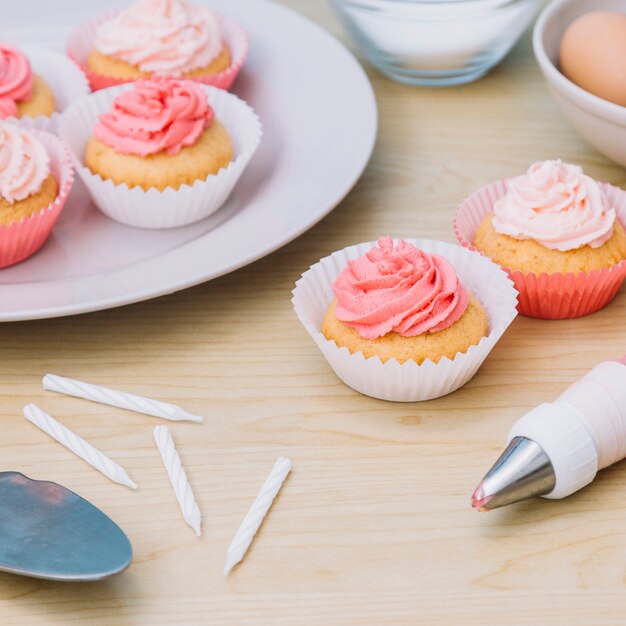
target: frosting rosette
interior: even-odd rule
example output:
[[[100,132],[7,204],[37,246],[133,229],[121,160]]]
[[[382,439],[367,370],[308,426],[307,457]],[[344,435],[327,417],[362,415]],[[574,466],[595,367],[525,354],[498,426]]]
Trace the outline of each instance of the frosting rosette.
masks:
[[[219,54],[223,47],[219,25],[214,15],[204,7],[192,5],[185,0],[138,0],[98,28],[94,44],[95,48],[103,54],[138,67],[142,72],[175,76],[206,66]]]
[[[14,116],[15,118],[18,114],[18,110],[16,102],[10,98],[0,97],[0,119]]]
[[[119,153],[146,156],[165,151],[172,156],[178,154],[183,147],[193,145],[204,130],[210,126],[214,117],[214,112],[203,89],[192,81],[179,81],[175,79],[160,78],[153,80],[141,80],[136,82],[134,90],[122,93],[114,101],[111,111],[99,116],[99,121],[94,130],[95,137]]]
[[[580,166],[564,163],[560,160],[549,160],[531,165],[526,174],[509,180],[507,194],[494,203],[492,223],[496,232],[521,240],[532,239],[547,248],[562,251],[577,249],[585,245],[596,248],[604,244],[613,234],[613,226],[616,216],[614,208],[608,206],[600,186],[595,180],[584,174]]]
[[[18,112],[17,102],[26,101],[31,98],[33,78],[31,68],[28,59],[20,52],[12,47],[0,44],[0,118],[16,116]]]
[[[454,324],[464,314],[469,302],[469,294],[459,281],[454,266],[442,256],[425,252],[402,240],[395,246],[391,238],[385,237],[378,240],[378,245],[356,260],[350,261],[334,282],[333,289],[337,302],[335,314],[340,321],[353,328],[365,339],[375,339],[393,331],[405,337],[412,337],[423,333],[440,331]]]
[[[0,197],[11,203],[22,200],[39,191],[44,181],[50,174],[50,161],[44,146],[26,129],[4,122],[0,122]]]

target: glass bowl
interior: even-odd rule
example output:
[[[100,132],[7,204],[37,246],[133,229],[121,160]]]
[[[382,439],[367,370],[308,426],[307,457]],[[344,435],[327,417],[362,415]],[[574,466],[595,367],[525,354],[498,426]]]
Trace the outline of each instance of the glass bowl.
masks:
[[[429,86],[446,86],[467,83],[478,79],[503,59],[527,28],[543,0],[328,0],[347,31],[371,63],[390,78],[407,84]]]

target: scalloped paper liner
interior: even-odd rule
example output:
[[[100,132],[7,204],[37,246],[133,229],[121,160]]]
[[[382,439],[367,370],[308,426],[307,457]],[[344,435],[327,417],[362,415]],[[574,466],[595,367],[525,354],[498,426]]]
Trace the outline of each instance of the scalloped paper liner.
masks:
[[[34,118],[29,116],[5,118],[6,120],[27,127],[52,132],[56,132],[63,111],[76,101],[82,98],[90,93],[90,87],[86,77],[75,64],[64,55],[58,52],[34,47],[24,46],[19,49],[27,56],[34,74],[41,76],[51,88],[54,94],[56,111],[49,116],[41,115]]]
[[[87,58],[93,47],[97,29],[100,24],[114,17],[120,10],[113,10],[102,14],[86,22],[80,26],[69,36],[66,46],[67,54],[86,76],[93,91],[123,84],[134,81],[134,79],[122,79],[105,76],[94,72],[87,67]],[[207,85],[229,90],[241,69],[248,53],[249,41],[246,33],[240,26],[228,17],[214,13],[218,20],[224,40],[229,49],[231,56],[231,64],[226,70],[214,75],[203,77],[195,77],[190,79]]]
[[[50,133],[36,129],[28,129],[43,145],[50,157],[50,170],[57,181],[59,190],[56,200],[47,207],[42,209],[38,212],[22,219],[7,226],[0,225],[0,268],[11,266],[31,256],[40,249],[49,236],[63,208],[74,181],[74,172],[69,151],[62,141]]]
[[[459,352],[452,360],[444,356],[438,363],[428,360],[419,365],[414,360],[401,364],[393,358],[383,364],[378,357],[365,358],[361,352],[351,354],[346,347],[339,348],[336,343],[325,338],[321,331],[324,315],[333,298],[332,284],[350,260],[358,259],[374,246],[375,242],[361,243],[336,252],[316,263],[297,281],[292,300],[296,314],[326,358],[338,377],[346,384],[362,394],[385,400],[408,402],[430,400],[453,392],[471,379],[516,315],[517,293],[505,272],[487,258],[456,245],[438,241],[406,239],[406,241],[427,252],[443,255],[454,265],[461,281],[479,300],[489,316],[489,334],[465,352]]]
[[[110,110],[115,98],[123,92],[134,89],[134,84],[125,84],[93,93],[68,109],[62,118],[59,128],[59,135],[69,145],[77,172],[86,186],[94,202],[102,212],[111,218],[127,225],[144,228],[169,228],[181,226],[201,220],[218,210],[227,199],[260,143],[262,132],[261,124],[255,112],[243,101],[226,91],[213,87],[200,85],[207,95],[216,117],[227,129],[233,144],[234,158],[228,166],[204,180],[198,180],[192,186],[182,185],[179,189],[167,188],[162,191],[152,188],[147,191],[138,186],[129,189],[126,184],[117,184],[92,172],[85,166],[84,157],[85,146],[100,115]]]
[[[626,277],[626,260],[605,269],[588,272],[543,274],[526,273],[504,267],[513,281],[519,293],[518,311],[525,316],[547,319],[570,319],[594,313],[608,304],[615,296]],[[453,225],[457,238],[462,245],[472,251],[478,251],[473,244],[474,236],[479,225],[488,213],[492,211],[494,203],[506,194],[507,188],[505,179],[487,185],[472,194],[461,203],[454,218]],[[626,191],[606,183],[600,183],[603,192],[615,208],[617,216],[622,224],[626,226]]]

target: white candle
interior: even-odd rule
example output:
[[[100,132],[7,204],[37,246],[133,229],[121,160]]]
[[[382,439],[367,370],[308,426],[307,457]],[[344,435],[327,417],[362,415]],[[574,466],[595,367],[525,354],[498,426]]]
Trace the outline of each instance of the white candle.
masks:
[[[231,569],[242,560],[273,501],[290,471],[293,463],[288,459],[281,456],[276,462],[260,491],[239,528],[228,549],[224,575],[227,576]]]
[[[167,472],[184,519],[191,528],[196,532],[197,536],[201,536],[201,514],[172,438],[169,428],[165,424],[154,428],[153,435]]]
[[[200,416],[189,413],[177,405],[140,396],[51,374],[46,374],[43,379],[43,385],[44,389],[109,405],[141,413],[174,421],[189,421],[200,422],[204,419]]]
[[[114,482],[127,486],[133,489],[137,489],[137,484],[131,479],[123,468],[89,443],[35,405],[31,404],[24,407],[24,417],[28,420],[110,479]]]

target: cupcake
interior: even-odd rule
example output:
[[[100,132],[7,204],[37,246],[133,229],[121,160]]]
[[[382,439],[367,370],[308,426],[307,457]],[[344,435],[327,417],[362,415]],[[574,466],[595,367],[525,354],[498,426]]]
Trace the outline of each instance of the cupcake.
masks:
[[[156,75],[192,79],[225,88],[229,88],[243,62],[247,49],[247,39],[242,30],[233,23],[213,13],[203,6],[193,4],[185,0],[137,0],[124,10],[100,17],[78,29],[68,40],[68,53],[86,72],[95,90],[101,88]]]
[[[304,274],[296,284],[292,301],[297,315],[341,380],[361,393],[382,399],[400,401],[414,401],[431,399],[455,391],[472,377],[516,314],[516,293],[505,272],[485,257],[451,244],[425,240],[394,241],[386,236],[377,242],[352,246],[323,259]]]
[[[460,283],[453,265],[442,256],[425,252],[404,241],[394,244],[391,238],[385,237],[362,257],[350,262],[333,283],[335,298],[328,308],[322,324],[322,332],[326,338],[354,353],[360,351],[366,359],[377,355],[383,363],[392,357],[401,364],[411,359],[420,365],[428,358],[436,364],[444,356],[452,359],[460,352],[466,352],[470,346],[478,344],[488,331],[488,317],[479,301]]]
[[[128,225],[146,228],[166,228],[185,225],[203,219],[220,208],[230,194],[260,142],[261,126],[257,116],[247,104],[228,92],[191,81],[168,78],[157,78],[100,90],[76,103],[63,115],[58,132],[69,146],[78,172],[99,209],[111,218]]]
[[[133,90],[121,94],[115,99],[111,110],[101,115],[85,148],[85,164],[92,172],[117,184],[125,183],[129,188],[138,186],[145,190],[155,188],[161,191],[168,187],[178,189],[182,184],[191,185],[197,180],[203,180],[229,165],[234,154],[229,133],[216,117],[206,95],[198,85],[190,81],[162,78],[138,81]]]
[[[0,268],[19,262],[33,254],[44,242],[50,233],[67,197],[73,181],[73,174],[67,150],[59,140],[51,134],[0,121]]]
[[[626,195],[622,190],[597,182],[583,173],[582,168],[557,160],[534,163],[525,174],[483,189],[466,200],[459,209],[455,221],[455,230],[461,243],[476,249],[507,269],[512,276],[520,293],[520,312],[537,317],[560,318],[576,317],[598,310],[612,299],[626,274],[626,232],[623,225],[626,218]]]
[[[29,116],[34,118],[40,115],[49,116],[55,111],[55,101],[53,91],[44,78],[32,72],[30,64],[26,56],[15,48],[0,43],[0,118]]]
[[[0,119],[19,120],[20,124],[44,130],[55,131],[61,112],[74,101],[88,94],[89,88],[86,78],[71,61],[61,54],[36,48],[19,49],[0,43]]]

